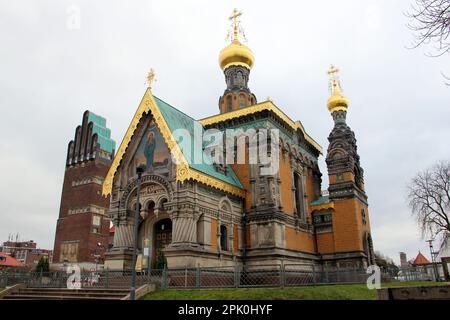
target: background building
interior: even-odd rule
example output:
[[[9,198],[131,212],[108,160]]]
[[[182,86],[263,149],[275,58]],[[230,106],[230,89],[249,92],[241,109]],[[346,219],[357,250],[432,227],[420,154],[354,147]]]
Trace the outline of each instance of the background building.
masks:
[[[0,248],[0,252],[6,254],[20,262],[22,266],[32,269],[36,266],[40,259],[43,257],[49,261],[51,264],[53,260],[53,250],[43,249],[37,248],[37,243],[32,240],[26,241],[19,241],[7,240]]]
[[[103,262],[103,255],[108,246],[110,221],[106,214],[106,209],[109,204],[109,198],[102,196],[101,191],[104,178],[109,168],[114,155],[115,143],[110,137],[110,130],[106,126],[106,119],[86,110],[83,115],[82,124],[76,128],[74,140],[70,141],[68,147],[59,216],[56,229],[54,249],[54,263],[59,264],[66,262],[79,263],[87,267],[93,267],[94,264]]]
[[[24,267],[24,264],[19,261],[13,257],[9,254],[2,252],[0,252],[0,271],[16,270]]]
[[[407,260],[407,256],[405,252],[401,252],[399,253],[400,257],[400,266],[401,268],[405,268],[410,266]]]

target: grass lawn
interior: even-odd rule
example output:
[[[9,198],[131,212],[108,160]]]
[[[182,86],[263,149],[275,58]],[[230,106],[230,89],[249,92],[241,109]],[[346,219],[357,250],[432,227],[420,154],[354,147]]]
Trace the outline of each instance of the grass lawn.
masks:
[[[247,288],[199,289],[174,289],[158,290],[148,294],[141,299],[146,300],[242,300],[377,300],[377,290],[369,290],[365,284],[349,284],[347,285],[326,285],[298,287],[274,288]],[[434,285],[439,284],[448,284],[425,281],[423,282],[404,282],[383,284],[382,287],[399,286]]]

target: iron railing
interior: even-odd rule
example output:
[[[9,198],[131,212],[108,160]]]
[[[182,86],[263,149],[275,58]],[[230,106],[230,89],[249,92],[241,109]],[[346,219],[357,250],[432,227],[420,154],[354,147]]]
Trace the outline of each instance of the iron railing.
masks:
[[[280,264],[276,265],[235,266],[199,268],[155,269],[138,272],[136,280],[137,286],[147,283],[152,283],[161,288],[226,288],[265,287],[276,287],[303,286],[320,284],[365,283],[370,275],[365,269],[351,269],[303,264]],[[70,274],[60,271],[44,273],[32,273],[18,272],[0,273],[0,288],[22,283],[30,287],[67,288],[70,281]],[[80,284],[82,288],[129,288],[131,283],[131,272],[101,270],[87,272],[83,270],[80,274]],[[430,280],[429,272],[423,268],[411,268],[398,270],[382,270],[382,282]]]

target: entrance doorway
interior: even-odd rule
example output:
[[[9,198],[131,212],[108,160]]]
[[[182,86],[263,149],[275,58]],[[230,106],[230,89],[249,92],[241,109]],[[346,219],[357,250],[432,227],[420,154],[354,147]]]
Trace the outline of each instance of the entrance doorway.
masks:
[[[163,249],[167,247],[172,241],[172,221],[168,218],[160,220],[156,223],[154,228],[155,240],[154,245],[155,251],[154,249],[153,255],[154,267],[160,267],[161,259],[159,258]]]

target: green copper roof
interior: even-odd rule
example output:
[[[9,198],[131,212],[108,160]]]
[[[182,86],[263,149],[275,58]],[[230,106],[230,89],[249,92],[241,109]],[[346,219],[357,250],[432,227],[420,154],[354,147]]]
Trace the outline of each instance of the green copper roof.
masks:
[[[111,133],[110,129],[106,127],[106,119],[93,113],[89,111],[88,122],[93,122],[93,134],[98,134],[98,143],[101,149],[109,153],[112,153],[114,149],[115,151],[116,145],[115,141],[111,139]]]
[[[230,165],[228,165],[228,171],[226,175],[221,173],[216,170],[213,164],[206,163],[202,160],[203,148],[203,142],[202,140],[204,129],[200,123],[184,113],[158,98],[153,96],[159,108],[175,139],[182,150],[187,162],[191,168],[211,176],[240,188],[244,188]],[[183,141],[183,139],[179,138],[182,132],[178,131],[174,132],[179,129],[185,129],[191,138],[191,141]],[[199,138],[200,140],[194,142],[194,138]],[[193,134],[197,131],[200,134]]]
[[[320,197],[314,201],[309,204],[312,206],[319,205],[323,204],[328,203],[330,202],[329,197],[330,196],[322,196]]]

